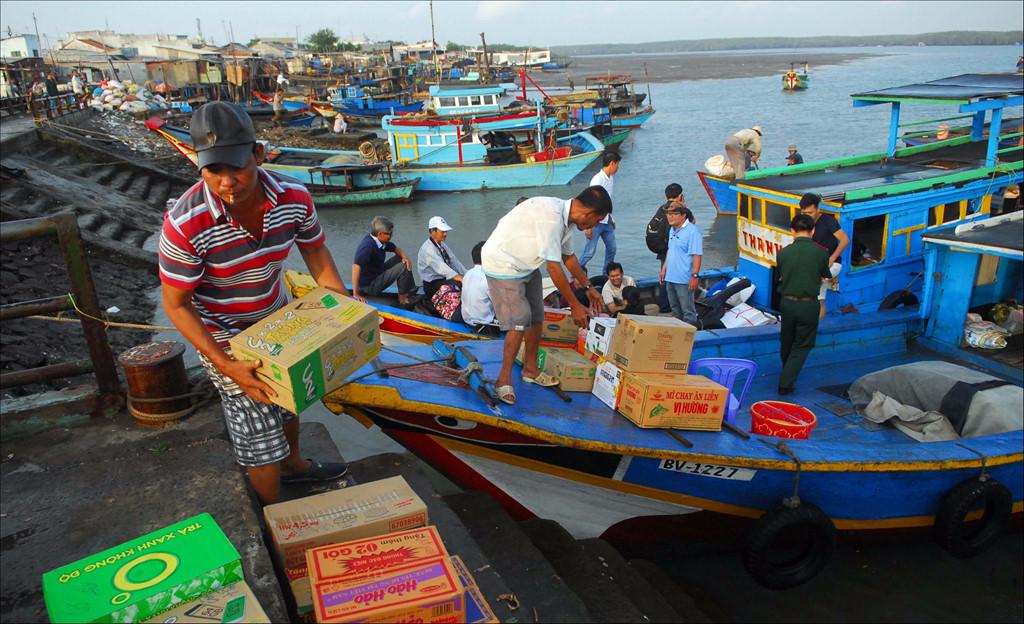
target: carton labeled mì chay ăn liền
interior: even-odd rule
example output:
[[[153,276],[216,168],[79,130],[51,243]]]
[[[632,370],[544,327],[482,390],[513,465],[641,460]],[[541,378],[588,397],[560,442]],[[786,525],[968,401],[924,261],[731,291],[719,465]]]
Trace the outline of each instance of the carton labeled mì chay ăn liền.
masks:
[[[231,352],[236,358],[262,361],[256,374],[276,391],[275,403],[294,413],[299,413],[320,400],[325,395],[341,386],[352,373],[380,353],[379,321],[376,309],[356,300],[324,288],[316,288],[230,339]]]

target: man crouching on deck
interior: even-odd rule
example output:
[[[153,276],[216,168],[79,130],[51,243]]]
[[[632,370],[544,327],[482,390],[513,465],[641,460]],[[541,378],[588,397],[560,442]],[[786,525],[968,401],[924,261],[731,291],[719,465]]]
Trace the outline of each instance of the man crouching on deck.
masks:
[[[584,287],[592,310],[600,311],[604,309],[602,297],[592,285],[573,252],[571,224],[581,231],[593,227],[612,211],[612,203],[607,191],[602,186],[590,186],[572,200],[549,197],[534,197],[521,202],[501,218],[482,250],[482,267],[487,279],[490,295],[501,329],[506,331],[502,366],[495,384],[498,396],[504,403],[513,404],[516,398],[511,381],[512,365],[524,337],[523,382],[546,386],[557,385],[558,380],[537,368],[537,352],[540,340],[544,315],[542,281],[539,269],[544,264],[553,282],[570,306],[574,323],[583,328],[587,322],[588,310],[576,297],[562,268],[563,262],[580,286]]]
[[[299,422],[297,416],[271,403],[274,390],[254,374],[261,362],[236,360],[226,349],[231,336],[260,321],[288,303],[281,280],[281,266],[295,242],[318,285],[348,295],[331,256],[309,192],[301,184],[259,167],[265,148],[257,142],[250,116],[236,105],[217,101],[204,105],[193,116],[190,131],[197,154],[202,180],[183,194],[165,216],[159,247],[159,270],[164,308],[175,327],[198,350],[200,359],[221,396],[226,425],[238,463],[246,468],[249,480],[264,505],[278,502],[281,482],[334,480],[348,472],[345,463],[322,463],[302,458],[299,447]]]

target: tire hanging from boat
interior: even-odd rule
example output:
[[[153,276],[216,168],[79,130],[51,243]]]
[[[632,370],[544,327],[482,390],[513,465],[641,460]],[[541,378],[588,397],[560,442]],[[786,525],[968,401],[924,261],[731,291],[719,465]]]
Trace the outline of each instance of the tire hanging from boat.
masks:
[[[831,559],[836,543],[836,529],[830,518],[813,504],[803,502],[794,507],[783,506],[765,513],[746,534],[742,557],[744,567],[759,584],[770,589],[787,589],[803,584],[818,574]],[[806,547],[796,556],[786,561],[780,562],[773,560],[773,555],[777,554],[780,539],[795,529],[803,530],[807,539]]]
[[[883,299],[879,306],[879,310],[884,310],[893,309],[900,306],[909,307],[916,306],[919,302],[917,296],[907,289],[892,292]]]
[[[986,550],[1001,534],[1012,511],[1012,494],[1008,488],[991,477],[983,476],[965,481],[948,491],[942,498],[934,527],[934,536],[939,545],[951,554],[960,558],[972,557]],[[984,513],[977,526],[967,525],[966,518],[968,514],[983,507]]]

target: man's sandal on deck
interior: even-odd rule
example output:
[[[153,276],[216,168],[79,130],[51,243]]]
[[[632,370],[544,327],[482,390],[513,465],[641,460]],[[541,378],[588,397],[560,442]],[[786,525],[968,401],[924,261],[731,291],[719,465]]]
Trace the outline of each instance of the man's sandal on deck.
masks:
[[[516,396],[513,387],[510,385],[503,385],[495,387],[495,391],[499,399],[506,404],[515,404]]]
[[[532,378],[522,375],[523,382],[539,385],[543,387],[550,387],[559,385],[559,380],[555,377],[547,373],[542,371]]]

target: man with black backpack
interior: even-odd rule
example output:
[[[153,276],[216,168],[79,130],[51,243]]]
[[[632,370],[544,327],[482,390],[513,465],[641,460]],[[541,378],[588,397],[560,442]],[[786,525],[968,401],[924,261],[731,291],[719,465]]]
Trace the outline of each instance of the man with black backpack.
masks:
[[[670,226],[667,219],[667,211],[671,208],[678,208],[685,207],[685,201],[682,187],[677,183],[671,183],[665,189],[666,202],[659,207],[647,225],[646,236],[646,243],[650,251],[655,253],[660,263],[659,272],[667,257],[669,233]],[[671,310],[665,286],[660,284],[658,299],[659,307],[661,312],[667,312]]]

